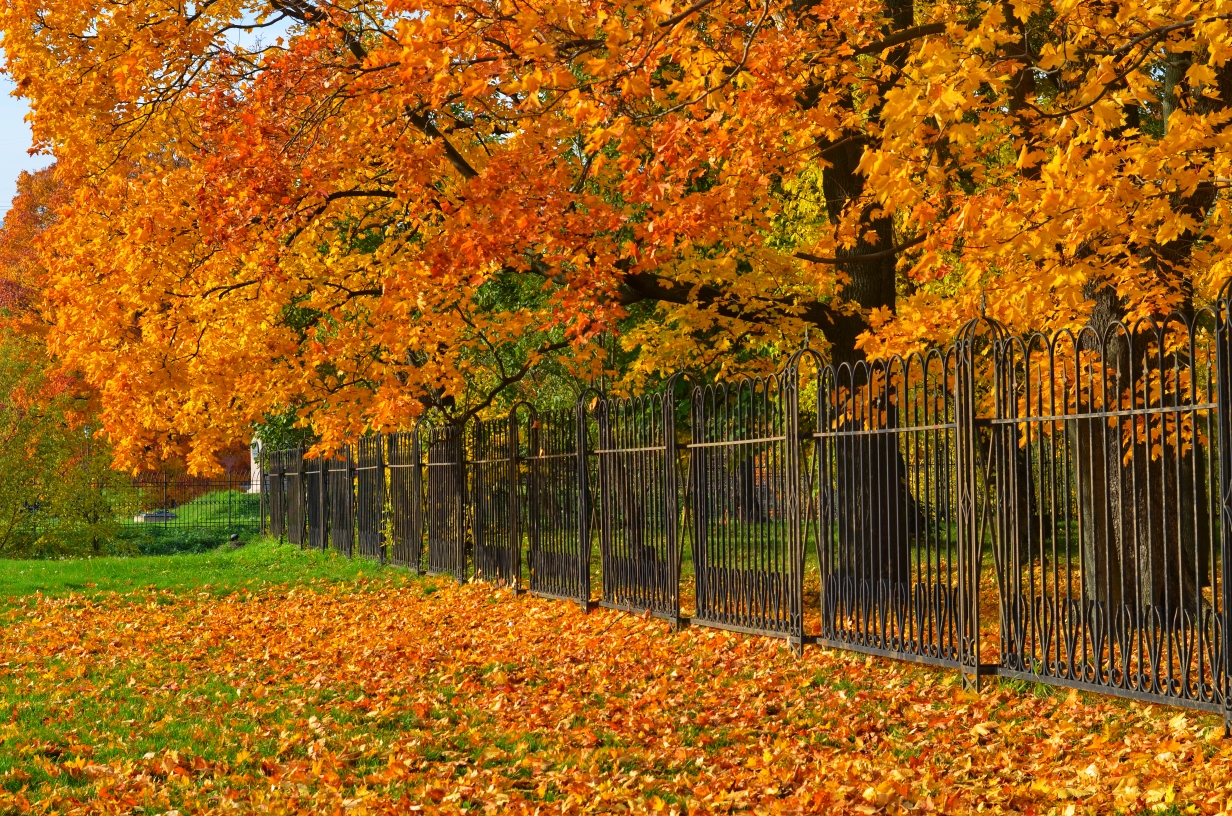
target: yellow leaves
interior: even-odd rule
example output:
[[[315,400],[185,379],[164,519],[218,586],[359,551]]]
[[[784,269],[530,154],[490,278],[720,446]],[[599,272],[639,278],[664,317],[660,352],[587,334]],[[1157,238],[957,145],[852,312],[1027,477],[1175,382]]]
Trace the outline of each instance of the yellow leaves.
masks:
[[[1019,21],[1026,22],[1032,14],[1037,13],[1042,7],[1040,0],[1011,0],[1011,5],[1014,15]]]
[[[1023,811],[1138,812],[1157,803],[1214,810],[1211,798],[1232,772],[1232,752],[1185,735],[1191,722],[1217,726],[1217,717],[1114,701],[1069,705],[991,685],[981,696],[949,698],[946,672],[817,648],[798,658],[773,641],[700,628],[669,634],[661,622],[521,596],[382,572],[374,581],[332,582],[218,597],[208,591],[23,601],[0,615],[0,720],[39,721],[39,731],[11,729],[0,732],[29,777],[9,771],[0,804],[11,808],[16,786],[46,811],[65,810],[71,797],[98,808],[165,808],[169,796],[183,809],[210,807],[224,789],[234,810],[402,812],[413,808],[454,813],[478,805],[513,814],[580,809],[692,813],[721,807],[794,813]],[[13,692],[57,666],[42,686],[50,699]],[[1100,722],[1120,728],[1112,740],[1091,739]],[[93,684],[84,684],[73,669],[89,663]],[[1177,759],[1160,764],[1153,758],[1167,750]],[[71,696],[71,708],[52,702],[60,694]]]
[[[1022,169],[1030,168],[1036,166],[1042,158],[1046,158],[1045,154],[1041,151],[1037,150],[1029,150],[1030,146],[1025,142],[1019,152],[1016,166]]]
[[[1186,72],[1185,77],[1186,82],[1195,87],[1199,87],[1212,84],[1216,81],[1216,72],[1210,65],[1200,62],[1195,61],[1189,67]]]
[[[1120,101],[1114,98],[1106,98],[1093,104],[1091,109],[1095,119],[1099,126],[1105,129],[1110,129],[1120,126],[1123,120],[1123,106]]]

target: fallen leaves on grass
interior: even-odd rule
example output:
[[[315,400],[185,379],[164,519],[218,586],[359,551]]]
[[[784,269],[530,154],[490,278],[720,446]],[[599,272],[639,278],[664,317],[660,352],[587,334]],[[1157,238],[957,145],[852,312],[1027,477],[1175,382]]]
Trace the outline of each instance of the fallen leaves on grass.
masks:
[[[97,600],[34,600],[0,614],[0,800],[8,809],[53,812],[180,811],[349,812],[640,812],[889,813],[910,812],[1131,813],[1159,806],[1206,814],[1225,810],[1232,790],[1232,753],[1214,716],[993,683],[978,698],[962,692],[953,673],[816,648],[797,659],[781,642],[698,628],[672,634],[661,621],[603,611],[584,614],[571,605],[442,581],[429,584],[319,587],[226,597],[157,593]]]

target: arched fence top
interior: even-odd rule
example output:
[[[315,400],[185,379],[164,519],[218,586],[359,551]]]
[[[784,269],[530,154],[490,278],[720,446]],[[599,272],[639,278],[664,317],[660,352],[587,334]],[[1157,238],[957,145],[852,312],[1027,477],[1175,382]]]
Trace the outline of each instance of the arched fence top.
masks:
[[[1064,328],[1052,333],[1034,332],[1004,338],[997,351],[998,416],[1011,417],[1041,413],[1059,416],[1086,415],[1201,405],[1214,406],[1220,344],[1226,343],[1226,329],[1219,324],[1217,309],[1205,308],[1188,313],[1173,312],[1161,318],[1146,318],[1130,323],[1115,320],[1102,327]]]
[[[1222,301],[1212,306],[1201,307],[1189,312],[1174,310],[1165,315],[1143,317],[1131,323],[1114,319],[1101,328],[1089,324],[1076,328],[1064,327],[1052,332],[1034,330],[1019,334],[1006,333],[996,341],[1001,354],[1024,357],[1036,351],[1054,356],[1064,347],[1068,349],[1096,354],[1101,359],[1109,356],[1109,349],[1125,343],[1136,345],[1151,343],[1158,349],[1160,355],[1179,353],[1181,349],[1192,348],[1200,329],[1205,325],[1214,333],[1220,320],[1220,311],[1227,307]],[[1183,337],[1186,342],[1180,346],[1173,344],[1171,351],[1164,351],[1169,347],[1166,341]]]

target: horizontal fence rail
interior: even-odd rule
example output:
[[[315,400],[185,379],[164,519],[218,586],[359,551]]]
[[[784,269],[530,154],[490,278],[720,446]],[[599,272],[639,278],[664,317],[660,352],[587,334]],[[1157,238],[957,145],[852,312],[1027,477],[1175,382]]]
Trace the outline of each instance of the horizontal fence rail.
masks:
[[[992,320],[973,321],[951,345],[908,356],[835,365],[803,350],[779,374],[711,384],[672,378],[657,392],[625,398],[588,390],[570,411],[540,411],[527,404],[463,427],[424,421],[411,431],[371,436],[326,457],[293,448],[264,455],[269,531],[304,547],[333,549],[429,573],[478,580],[549,597],[787,640],[797,650],[810,643],[957,669],[976,690],[982,676],[997,675],[1215,712],[1232,724],[1227,619],[1231,591],[1224,572],[1232,544],[1232,349],[1226,296],[1213,308],[1130,325],[1114,322],[1077,331],[1012,336]]]

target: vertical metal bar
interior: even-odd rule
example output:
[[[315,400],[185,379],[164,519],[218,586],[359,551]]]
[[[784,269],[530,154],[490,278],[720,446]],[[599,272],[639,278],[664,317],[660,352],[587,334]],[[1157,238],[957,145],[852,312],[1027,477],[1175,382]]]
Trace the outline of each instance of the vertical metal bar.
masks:
[[[507,493],[505,510],[508,527],[507,539],[508,555],[508,580],[515,593],[520,593],[523,588],[521,584],[521,566],[522,534],[519,516],[519,456],[518,433],[515,409],[511,410],[506,420],[506,453],[508,460],[505,470],[507,475]],[[535,502],[537,497],[532,494],[529,501]],[[534,422],[532,417],[532,436],[534,433]]]
[[[1216,353],[1217,373],[1218,453],[1220,464],[1220,546],[1219,586],[1211,589],[1221,589],[1222,613],[1221,641],[1222,665],[1218,667],[1221,677],[1214,683],[1217,697],[1221,698],[1225,738],[1232,735],[1232,658],[1228,655],[1232,642],[1226,622],[1227,611],[1232,609],[1232,586],[1228,582],[1227,571],[1232,555],[1232,329],[1229,325],[1232,309],[1232,282],[1223,286],[1216,304]]]
[[[266,513],[267,507],[265,491],[267,482],[266,476],[268,468],[267,454],[263,446],[259,446],[257,459],[258,473],[259,523],[259,533],[263,536],[267,534]]]
[[[388,542],[386,534],[386,520],[385,516],[386,496],[387,464],[385,453],[385,447],[381,442],[381,435],[378,435],[374,441],[377,473],[376,478],[377,491],[375,499],[376,505],[376,516],[374,520],[377,528],[378,561],[383,565],[388,562],[387,554]]]
[[[583,394],[578,400],[574,410],[575,417],[576,451],[574,463],[578,513],[577,522],[578,569],[579,593],[578,601],[583,611],[589,611],[590,591],[590,555],[591,549],[590,536],[591,505],[589,489],[587,413],[584,401],[588,394]]]
[[[958,565],[958,596],[960,652],[963,687],[978,693],[980,686],[979,577],[981,551],[980,542],[975,540],[977,528],[974,512],[975,469],[974,360],[974,330],[955,346],[955,402],[958,467],[958,497],[959,519],[957,547]]]
[[[799,364],[801,358],[797,357],[778,384],[787,405],[781,405],[786,420],[784,424],[786,456],[786,521],[788,525],[788,560],[785,579],[791,582],[788,588],[789,641],[798,655],[802,655],[804,639],[803,622],[803,588],[804,562],[803,515],[805,508],[802,493],[801,447],[804,443],[800,433],[799,410]]]
[[[664,469],[665,467],[663,522],[667,552],[666,560],[668,564],[667,579],[669,583],[669,618],[674,629],[679,629],[681,624],[679,601],[679,591],[681,576],[679,541],[679,525],[676,423],[674,394],[676,378],[671,378],[663,396]]]

